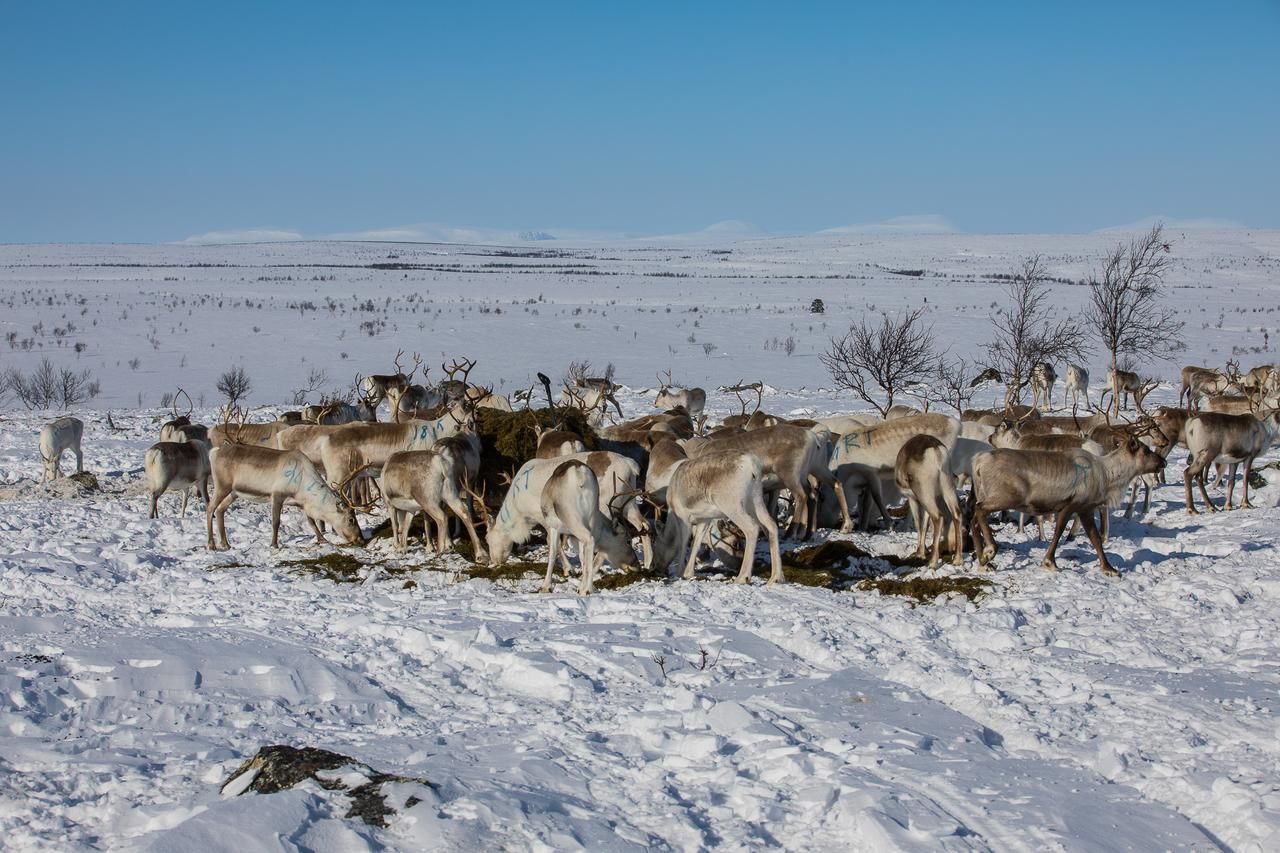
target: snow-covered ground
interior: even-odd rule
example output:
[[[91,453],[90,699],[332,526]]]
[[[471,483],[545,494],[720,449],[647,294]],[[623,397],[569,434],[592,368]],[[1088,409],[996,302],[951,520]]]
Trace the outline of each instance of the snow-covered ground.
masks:
[[[0,366],[28,366],[42,355],[98,374],[104,393],[84,412],[86,461],[105,491],[83,498],[41,491],[35,431],[51,415],[6,409],[0,422],[0,817],[5,849],[295,850],[428,849],[1126,849],[1280,849],[1280,470],[1267,469],[1252,510],[1188,518],[1178,484],[1162,487],[1144,520],[1114,520],[1108,550],[1123,577],[1102,578],[1085,541],[1063,545],[1057,575],[1038,569],[1043,545],[1004,528],[988,595],[920,604],[862,589],[738,586],[713,573],[694,582],[643,582],[579,599],[567,582],[540,596],[537,580],[468,580],[463,562],[393,555],[382,540],[361,551],[311,546],[299,515],[288,513],[282,550],[270,551],[264,511],[240,503],[229,515],[232,552],[207,554],[201,512],[177,520],[173,495],[150,522],[139,486],[142,452],[157,436],[159,394],[179,384],[214,405],[213,378],[242,356],[259,405],[282,403],[312,365],[328,370],[335,385],[387,366],[396,349],[479,359],[474,378],[512,390],[577,358],[616,363],[627,413],[646,411],[655,369],[708,385],[758,377],[774,388],[765,405],[778,412],[847,412],[815,357],[864,308],[928,303],[941,340],[968,355],[982,343],[999,283],[982,277],[1009,271],[1018,257],[1040,250],[1061,278],[1083,278],[1118,235],[775,238],[710,247],[645,245],[559,249],[566,257],[511,257],[491,248],[358,244],[238,246],[0,246],[1,330],[35,338],[29,351],[0,342]],[[1188,361],[1269,361],[1280,234],[1189,233],[1177,243],[1174,300],[1187,322]],[[345,796],[311,784],[284,793],[223,798],[219,787],[246,758],[270,743],[325,747],[383,771],[432,782],[382,830],[345,817]],[[336,583],[289,564],[337,551],[367,563],[358,583]],[[914,533],[846,536],[875,554],[907,554]],[[1061,311],[1079,308],[1084,290],[1065,284],[1054,291]],[[797,339],[794,356],[762,344],[773,337]],[[370,269],[372,263],[435,265],[438,269]],[[712,394],[718,414],[737,409],[733,398]],[[525,271],[491,264],[551,264],[559,269]],[[825,299],[826,315],[808,314],[811,299]],[[885,269],[926,269],[919,279]],[[1176,365],[1152,370],[1174,381]]]

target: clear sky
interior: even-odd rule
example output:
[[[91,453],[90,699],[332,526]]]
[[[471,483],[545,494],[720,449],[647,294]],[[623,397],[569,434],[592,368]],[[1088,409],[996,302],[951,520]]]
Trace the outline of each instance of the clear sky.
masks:
[[[0,43],[0,241],[169,241],[214,231],[271,228],[318,236],[435,222],[497,229],[658,234],[694,231],[723,220],[747,221],[766,231],[794,233],[929,214],[970,232],[1086,231],[1152,216],[1225,219],[1260,228],[1280,226],[1280,2],[749,3],[745,2],[623,3],[104,3],[4,2]]]

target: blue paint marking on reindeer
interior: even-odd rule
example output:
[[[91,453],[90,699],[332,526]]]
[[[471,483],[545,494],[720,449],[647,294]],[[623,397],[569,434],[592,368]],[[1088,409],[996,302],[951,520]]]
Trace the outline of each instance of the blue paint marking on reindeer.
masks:
[[[424,423],[418,430],[418,437],[419,441],[423,441],[427,440],[428,436],[431,435],[432,425],[428,423]]]
[[[301,466],[295,461],[290,461],[282,472],[283,476],[288,483],[295,486],[300,482],[302,474]]]
[[[1073,469],[1072,480],[1069,488],[1073,490],[1082,485],[1087,478],[1092,466],[1088,463],[1082,462],[1077,459],[1072,459],[1072,465]]]

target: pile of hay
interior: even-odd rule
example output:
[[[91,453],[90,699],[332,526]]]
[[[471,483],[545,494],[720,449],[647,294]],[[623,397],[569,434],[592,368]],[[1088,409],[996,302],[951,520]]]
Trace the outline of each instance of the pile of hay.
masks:
[[[502,478],[514,474],[525,462],[534,457],[537,447],[536,425],[545,429],[556,427],[574,432],[581,436],[588,450],[598,450],[597,436],[581,411],[573,408],[557,408],[554,413],[548,409],[527,409],[510,412],[482,407],[477,410],[477,428],[482,444],[480,480],[485,489],[487,503],[492,507],[498,507],[506,490]]]

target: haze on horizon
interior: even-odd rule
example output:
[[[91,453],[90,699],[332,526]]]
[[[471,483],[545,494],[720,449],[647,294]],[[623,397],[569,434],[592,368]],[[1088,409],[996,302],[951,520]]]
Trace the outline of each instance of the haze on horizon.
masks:
[[[1271,105],[1280,84],[1280,3],[1255,0],[1218,8],[1189,3],[1072,4],[810,4],[791,9],[765,3],[492,5],[460,8],[408,3],[358,7],[327,3],[182,7],[153,3],[117,7],[56,2],[7,8],[8,43],[0,61],[7,126],[0,147],[0,242],[123,241],[330,236],[443,239],[544,232],[559,237],[689,233],[809,233],[826,229],[995,232],[1081,232],[1162,217],[1174,222],[1280,228],[1280,112]]]

